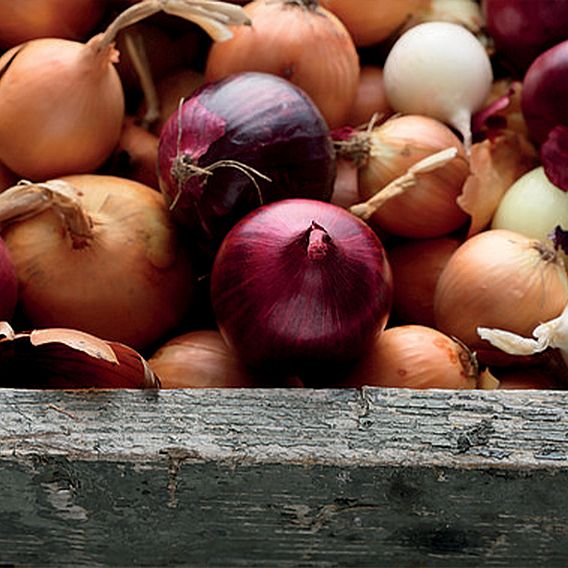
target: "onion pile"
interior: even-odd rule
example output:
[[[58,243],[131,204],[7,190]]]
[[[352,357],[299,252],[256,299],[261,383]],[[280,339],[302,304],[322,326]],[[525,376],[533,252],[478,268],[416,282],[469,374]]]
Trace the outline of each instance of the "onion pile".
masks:
[[[0,9],[0,388],[358,388],[362,387],[467,389],[568,388],[568,75],[568,0],[184,0],[5,0]]]

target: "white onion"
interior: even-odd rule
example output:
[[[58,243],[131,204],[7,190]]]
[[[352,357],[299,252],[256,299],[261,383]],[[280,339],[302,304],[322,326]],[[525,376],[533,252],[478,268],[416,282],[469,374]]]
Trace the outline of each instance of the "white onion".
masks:
[[[528,172],[511,185],[502,198],[494,214],[491,224],[492,228],[511,230],[541,241],[546,241],[556,226],[561,226],[564,230],[568,230],[568,192],[563,191],[549,181],[542,166]]]
[[[467,150],[471,147],[471,114],[482,106],[489,93],[493,78],[490,60],[481,42],[470,32],[461,25],[447,22],[428,22],[413,27],[400,36],[388,54],[384,67],[384,85],[387,98],[393,110],[405,113],[422,114],[450,124],[461,133]]]

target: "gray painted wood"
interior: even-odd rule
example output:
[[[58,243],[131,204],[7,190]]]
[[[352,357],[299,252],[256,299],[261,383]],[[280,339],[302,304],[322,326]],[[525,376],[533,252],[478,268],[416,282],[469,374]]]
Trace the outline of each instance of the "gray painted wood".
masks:
[[[568,566],[568,392],[504,391],[319,390],[287,389],[281,390],[109,391],[77,392],[2,390],[0,398],[0,565],[36,566],[318,566]]]

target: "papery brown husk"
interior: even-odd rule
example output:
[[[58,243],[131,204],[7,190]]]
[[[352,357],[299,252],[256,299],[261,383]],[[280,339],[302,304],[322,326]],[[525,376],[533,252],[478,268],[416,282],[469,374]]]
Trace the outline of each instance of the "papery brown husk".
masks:
[[[123,344],[103,340],[95,336],[77,330],[62,328],[49,328],[19,333],[11,333],[11,329],[4,321],[0,331],[0,386],[5,388],[70,389],[99,388],[159,388],[159,381],[142,356],[131,348]]]

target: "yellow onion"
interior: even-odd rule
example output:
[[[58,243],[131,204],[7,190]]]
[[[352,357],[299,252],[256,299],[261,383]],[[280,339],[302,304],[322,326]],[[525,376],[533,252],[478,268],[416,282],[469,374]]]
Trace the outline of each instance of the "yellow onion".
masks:
[[[469,166],[462,143],[449,127],[437,120],[419,115],[394,116],[370,130],[355,132],[345,140],[336,142],[340,156],[355,161],[359,168],[359,192],[363,200],[368,200],[368,206],[390,184],[394,182],[423,160],[449,149],[455,149],[449,159],[444,159],[439,167],[427,170],[414,180],[413,184],[400,193],[365,208],[368,221],[374,228],[379,227],[395,235],[413,238],[430,238],[447,235],[466,223],[468,216],[456,202],[469,173]]]
[[[227,345],[219,332],[215,330],[200,330],[188,332],[170,339],[164,344],[149,358],[148,363],[160,380],[161,387],[165,389],[184,388],[206,388],[249,387],[258,386],[253,376],[244,366],[236,355]]]
[[[434,297],[437,281],[448,260],[461,243],[460,238],[447,236],[430,239],[415,239],[393,244],[387,251],[393,274],[394,285],[393,308],[393,316],[399,324],[419,324],[435,328],[434,311]]]
[[[361,67],[360,74],[359,83],[355,99],[352,105],[345,123],[352,126],[359,126],[368,123],[376,115],[382,119],[393,113],[388,102],[384,89],[382,68],[376,65],[365,65]]]
[[[116,342],[105,341],[93,335],[73,329],[63,328],[53,328],[37,329],[30,332],[15,333],[7,322],[0,322],[0,386],[14,388],[63,388],[67,389],[92,388],[159,388],[159,381],[142,356],[130,347]]]
[[[335,14],[345,25],[354,39],[357,46],[365,46],[381,42],[393,35],[418,11],[420,7],[426,4],[427,0],[325,0],[320,0],[320,4]]]
[[[100,0],[5,0],[0,5],[0,47],[11,47],[29,40],[45,37],[53,37],[77,40],[84,39],[85,35],[92,31],[103,15],[105,3]]]
[[[436,327],[446,334],[457,337],[476,352],[481,362],[501,364],[511,362],[511,356],[500,352],[479,337],[477,328],[501,328],[522,336],[530,336],[537,325],[556,317],[562,312],[568,301],[567,277],[564,265],[557,252],[544,243],[511,231],[494,229],[481,232],[465,241],[452,255],[439,277],[434,300],[434,311]]]
[[[416,325],[404,325],[389,328],[382,332],[367,355],[363,357],[342,386],[354,387],[373,386],[423,389],[428,388],[453,389],[471,389],[477,386],[478,371],[475,357],[461,344],[437,330],[426,326]]]
[[[0,228],[11,255],[18,279],[20,309],[33,327],[67,327],[87,332],[105,339],[124,343],[136,349],[145,349],[181,323],[188,313],[193,293],[192,262],[174,227],[161,193],[140,183],[112,176],[82,174],[40,184],[22,184],[0,193]]]

